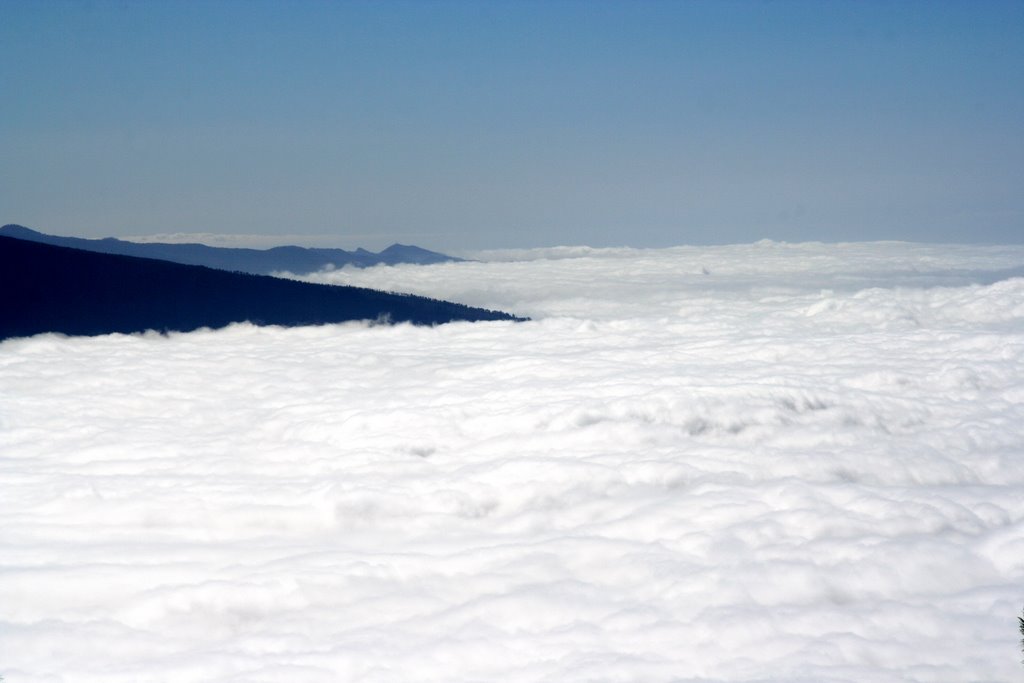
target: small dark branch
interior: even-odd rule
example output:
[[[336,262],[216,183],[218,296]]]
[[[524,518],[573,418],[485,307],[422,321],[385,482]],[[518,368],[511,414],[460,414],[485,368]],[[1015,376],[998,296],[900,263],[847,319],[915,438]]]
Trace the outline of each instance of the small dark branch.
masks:
[[[1022,653],[1024,653],[1024,616],[1020,616],[1022,617],[1018,617],[1019,627],[1020,633],[1022,637],[1021,642]],[[1022,614],[1024,614],[1024,610],[1022,610]],[[1021,662],[1024,663],[1024,660]]]

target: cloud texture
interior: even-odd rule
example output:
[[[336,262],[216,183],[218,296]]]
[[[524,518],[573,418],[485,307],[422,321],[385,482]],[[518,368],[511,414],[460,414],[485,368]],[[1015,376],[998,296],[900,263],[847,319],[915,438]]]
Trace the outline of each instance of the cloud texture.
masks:
[[[12,682],[227,681],[1011,681],[1021,676],[1015,620],[1024,596],[1024,281],[999,275],[1024,266],[1024,249],[898,245],[761,245],[699,249],[507,252],[486,254],[487,262],[337,271],[320,277],[436,295],[536,317],[531,323],[454,324],[431,328],[344,325],[284,330],[240,325],[214,332],[73,339],[43,336],[0,344],[0,673]]]

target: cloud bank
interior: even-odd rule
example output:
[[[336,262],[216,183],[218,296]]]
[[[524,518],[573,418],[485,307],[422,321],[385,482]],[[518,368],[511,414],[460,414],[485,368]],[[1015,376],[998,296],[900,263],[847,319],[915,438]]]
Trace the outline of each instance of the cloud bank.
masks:
[[[344,271],[319,276],[439,296],[532,314],[533,322],[380,327],[351,324],[289,330],[238,325],[216,332],[69,339],[51,335],[0,343],[0,653],[0,672],[10,681],[876,681],[1010,681],[1020,676],[1016,623],[1024,593],[1024,279],[992,276],[1024,265],[1024,249],[901,245],[764,245],[719,248],[489,254],[489,262]]]

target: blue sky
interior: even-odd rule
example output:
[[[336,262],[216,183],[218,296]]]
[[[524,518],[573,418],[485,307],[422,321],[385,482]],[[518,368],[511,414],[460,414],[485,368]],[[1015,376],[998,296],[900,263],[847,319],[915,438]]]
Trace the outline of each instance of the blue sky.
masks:
[[[48,232],[91,237],[186,232],[337,236],[337,246],[379,247],[398,240],[440,249],[569,244],[655,246],[776,240],[1024,242],[1024,2],[68,2],[0,0],[0,222],[16,222]]]

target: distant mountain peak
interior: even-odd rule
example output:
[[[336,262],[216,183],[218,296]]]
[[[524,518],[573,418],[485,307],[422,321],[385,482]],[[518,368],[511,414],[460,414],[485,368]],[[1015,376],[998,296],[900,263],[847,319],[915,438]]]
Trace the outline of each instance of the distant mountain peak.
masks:
[[[354,251],[323,248],[310,248],[291,245],[260,249],[216,247],[195,243],[131,242],[114,238],[90,239],[49,235],[15,224],[9,224],[0,228],[0,236],[5,236],[96,252],[158,259],[190,265],[201,265],[213,268],[264,275],[280,272],[288,272],[301,275],[325,269],[329,267],[391,265],[406,263],[423,265],[462,260],[411,245],[394,244],[377,254],[359,247]]]
[[[418,263],[423,264],[434,263],[444,261],[461,261],[462,259],[452,257],[425,249],[414,245],[406,245],[398,243],[394,243],[380,252],[379,255],[409,263]]]
[[[18,224],[6,224],[0,228],[0,233],[12,237],[16,237],[20,234],[25,235],[42,235],[44,234],[39,232]]]

